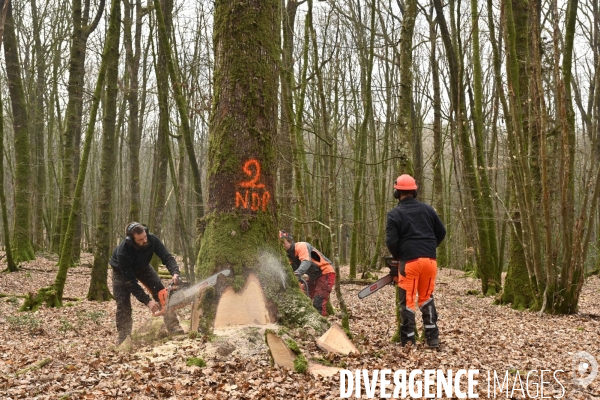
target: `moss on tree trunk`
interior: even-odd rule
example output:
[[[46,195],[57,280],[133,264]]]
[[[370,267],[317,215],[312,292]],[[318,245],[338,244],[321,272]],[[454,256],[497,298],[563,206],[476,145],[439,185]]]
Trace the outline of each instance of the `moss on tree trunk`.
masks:
[[[227,268],[231,269],[233,273],[226,281],[226,285],[219,286],[214,290],[206,291],[203,297],[203,311],[200,325],[204,332],[209,332],[214,319],[218,300],[226,286],[231,285],[235,291],[240,291],[245,285],[249,273],[255,274],[260,280],[271,315],[280,323],[289,326],[310,326],[321,332],[325,328],[326,322],[313,307],[309,299],[299,288],[292,270],[284,260],[283,254],[274,232],[274,221],[270,215],[261,214],[249,219],[240,213],[211,213],[204,218],[207,223],[197,264],[197,274],[203,278]],[[283,283],[280,274],[273,274],[272,262],[278,262],[286,270]]]
[[[12,244],[14,261],[17,263],[36,259],[31,240],[31,201],[30,180],[31,176],[30,155],[30,145],[28,123],[27,106],[21,73],[17,40],[12,12],[12,2],[9,2],[6,16],[4,38],[4,50],[8,85],[12,108],[12,117],[14,133],[14,148],[16,165],[15,182],[15,210],[13,239]]]
[[[504,285],[504,289],[502,295],[502,303],[507,304],[511,303],[513,308],[521,310],[529,308],[533,306],[535,301],[534,293],[531,286],[525,258],[525,254],[517,236],[513,233],[511,240],[509,251],[510,254],[508,270]],[[519,232],[521,228],[518,222],[516,228]],[[515,219],[518,220],[518,215]]]
[[[5,192],[4,179],[4,157],[0,156],[0,206],[2,210],[2,223],[5,243],[10,243],[10,239],[8,217]],[[2,98],[0,93],[0,155],[4,154],[4,117],[3,108],[4,106]],[[18,267],[14,261],[10,244],[5,247],[6,260],[7,264],[6,272],[15,272],[19,270]]]

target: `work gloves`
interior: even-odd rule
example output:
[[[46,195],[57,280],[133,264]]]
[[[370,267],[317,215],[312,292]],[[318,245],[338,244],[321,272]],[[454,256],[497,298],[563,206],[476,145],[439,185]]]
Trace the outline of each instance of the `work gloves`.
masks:
[[[173,286],[179,286],[181,284],[181,280],[179,275],[178,274],[174,274],[172,278],[172,282]]]

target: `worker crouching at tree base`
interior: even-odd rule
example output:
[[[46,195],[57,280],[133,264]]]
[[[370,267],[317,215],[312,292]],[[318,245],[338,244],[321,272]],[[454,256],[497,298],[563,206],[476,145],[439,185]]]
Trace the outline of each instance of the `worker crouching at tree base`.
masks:
[[[415,315],[416,309],[415,298],[418,293],[418,304],[422,314],[425,331],[426,340],[429,347],[435,348],[439,347],[439,331],[437,325],[438,318],[433,297],[437,272],[436,249],[443,240],[446,234],[446,230],[438,215],[432,207],[416,200],[418,186],[414,178],[404,173],[396,179],[394,186],[394,197],[399,200],[398,205],[387,213],[386,238],[386,244],[394,259],[399,261],[398,271],[390,271],[398,283],[400,294],[400,303],[402,320],[401,331],[401,342],[403,346],[409,342],[415,343]]]
[[[286,251],[288,258],[296,276],[301,278],[304,274],[308,275],[308,293],[313,302],[313,306],[318,310],[321,315],[326,316],[327,312],[326,308],[335,280],[335,273],[331,261],[324,256],[321,252],[314,248],[308,242],[294,242],[292,236],[288,233],[284,231],[279,231],[279,236],[283,241],[283,245]]]
[[[126,226],[126,237],[115,249],[109,262],[113,269],[113,294],[117,303],[116,318],[116,325],[118,333],[118,344],[122,343],[132,332],[132,320],[131,293],[139,301],[147,306],[152,313],[159,311],[161,307],[159,303],[159,293],[167,292],[157,273],[150,264],[153,254],[157,255],[172,275],[174,285],[179,284],[179,267],[174,257],[169,253],[164,245],[156,235],[149,233],[147,227],[137,222],[132,222]],[[178,334],[183,332],[175,313],[166,313],[163,318],[169,334]],[[152,295],[152,298],[142,289],[138,282],[142,283]]]

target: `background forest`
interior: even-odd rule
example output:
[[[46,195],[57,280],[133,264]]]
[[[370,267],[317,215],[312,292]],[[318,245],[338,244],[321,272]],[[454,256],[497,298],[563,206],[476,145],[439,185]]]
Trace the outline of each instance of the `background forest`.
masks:
[[[553,313],[575,313],[585,274],[599,271],[599,237],[600,145],[600,14],[597,1],[457,1],[283,1],[281,11],[276,202],[280,228],[291,230],[296,238],[309,241],[340,265],[349,265],[351,279],[379,268],[385,249],[385,213],[395,205],[391,192],[394,179],[403,172],[413,174],[419,184],[419,199],[433,205],[448,228],[447,239],[438,251],[439,266],[469,270],[481,280],[482,291],[516,307],[540,309]],[[2,0],[3,46],[0,80],[2,152],[0,167],[3,228],[9,270],[41,253],[59,253],[61,269],[78,263],[82,252],[95,253],[89,299],[107,299],[107,260],[129,221],[143,221],[174,252],[183,256],[186,275],[193,281],[203,215],[208,201],[206,180],[215,66],[213,2],[114,0],[32,0],[28,2]]]

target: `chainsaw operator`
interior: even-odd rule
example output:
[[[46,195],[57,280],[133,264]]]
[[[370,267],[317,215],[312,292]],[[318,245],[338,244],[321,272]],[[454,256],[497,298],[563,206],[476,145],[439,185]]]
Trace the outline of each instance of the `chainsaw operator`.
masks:
[[[296,276],[300,278],[305,274],[308,276],[308,293],[315,307],[321,315],[326,316],[327,314],[326,306],[335,281],[335,273],[331,261],[324,256],[321,252],[314,248],[308,242],[294,242],[292,236],[288,233],[284,231],[279,231],[279,237],[283,242],[288,258]]]
[[[446,229],[433,207],[416,200],[418,187],[413,177],[407,174],[403,174],[397,178],[394,184],[394,198],[399,200],[398,205],[387,213],[386,236],[386,245],[394,259],[399,261],[398,271],[390,271],[399,287],[402,322],[401,329],[401,342],[403,346],[410,342],[415,345],[415,328],[416,297],[418,293],[418,305],[422,314],[427,345],[432,348],[439,348],[439,331],[437,325],[438,318],[433,297],[437,272],[436,249],[443,240],[446,234]]]
[[[109,262],[113,269],[113,294],[117,304],[116,315],[116,325],[118,333],[118,344],[122,343],[132,332],[132,322],[131,293],[139,301],[147,306],[152,313],[160,311],[159,297],[166,294],[166,290],[157,273],[150,264],[153,254],[157,255],[172,275],[172,283],[177,286],[180,282],[179,276],[180,272],[177,262],[157,236],[149,232],[146,226],[137,222],[130,222],[126,228],[126,237],[115,249]],[[167,312],[164,316],[164,322],[169,334],[178,334],[183,333],[176,314]],[[153,296],[151,298],[138,283],[141,282]]]

